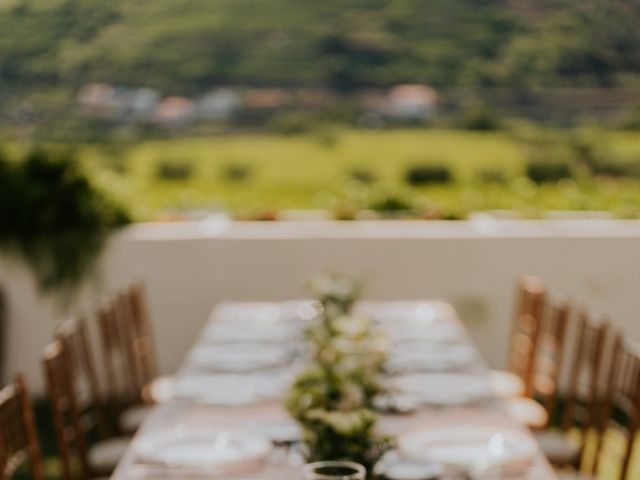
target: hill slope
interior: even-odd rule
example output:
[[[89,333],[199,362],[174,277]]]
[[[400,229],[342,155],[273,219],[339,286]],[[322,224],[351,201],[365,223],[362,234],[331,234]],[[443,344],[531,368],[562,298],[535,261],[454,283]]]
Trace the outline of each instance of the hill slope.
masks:
[[[425,82],[439,87],[505,85],[514,86],[639,84],[635,76],[640,69],[640,1],[580,0],[543,1],[537,0],[367,0],[304,2],[297,0],[110,0],[6,0],[0,4],[0,86],[5,89],[75,88],[86,81],[107,81],[131,85],[150,85],[169,93],[194,93],[214,84],[291,85],[321,85],[341,89],[406,82]]]

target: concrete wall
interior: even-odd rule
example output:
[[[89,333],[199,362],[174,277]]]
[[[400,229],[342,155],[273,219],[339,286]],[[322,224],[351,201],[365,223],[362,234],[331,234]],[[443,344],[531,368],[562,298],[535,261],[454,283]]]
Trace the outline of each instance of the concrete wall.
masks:
[[[640,339],[640,324],[637,311],[640,304],[640,222],[605,220],[577,221],[510,221],[482,219],[466,222],[313,222],[237,223],[219,226],[203,223],[134,225],[114,238],[105,252],[100,285],[86,288],[78,304],[86,308],[96,304],[99,298],[137,276],[146,281],[161,371],[172,373],[193,341],[214,303],[224,300],[278,300],[305,296],[304,281],[316,271],[331,270],[360,275],[366,279],[366,296],[375,299],[441,298],[453,302],[491,365],[500,366],[505,359],[513,301],[514,280],[520,271],[541,276],[550,288],[611,317],[621,324],[632,338]],[[25,371],[36,390],[41,388],[40,351],[50,338],[55,323],[65,315],[49,300],[38,297],[29,273],[6,259],[0,265],[0,282],[5,286],[9,304],[9,320],[7,325],[5,378],[17,370]]]

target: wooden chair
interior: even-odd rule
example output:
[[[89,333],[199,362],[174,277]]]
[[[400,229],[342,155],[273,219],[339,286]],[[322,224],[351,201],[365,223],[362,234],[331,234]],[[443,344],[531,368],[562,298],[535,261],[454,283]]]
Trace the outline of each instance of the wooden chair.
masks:
[[[131,345],[130,349],[135,360],[140,388],[141,401],[148,403],[164,403],[171,398],[173,391],[173,378],[169,376],[159,376],[157,372],[157,363],[152,333],[152,328],[148,311],[144,286],[141,282],[132,283],[119,297],[122,305],[120,310],[125,327],[129,330]]]
[[[119,431],[126,432],[134,432],[142,421],[137,418],[132,419],[129,417],[140,417],[126,412],[133,406],[140,403],[142,386],[135,363],[136,361],[129,332],[121,311],[123,307],[121,301],[117,298],[113,298],[104,302],[97,312],[97,316],[102,344],[103,360],[107,383],[107,395],[108,403],[112,408],[111,417],[117,420]]]
[[[55,341],[44,348],[43,356],[43,365],[52,412],[52,417],[56,434],[58,448],[62,469],[62,477],[66,480],[72,480],[76,478],[84,479],[89,477],[89,469],[87,463],[87,449],[86,440],[82,431],[80,414],[75,402],[71,381],[71,377],[67,375],[69,360],[65,357],[69,356],[60,341]]]
[[[537,346],[545,300],[545,289],[543,284],[538,278],[528,275],[519,277],[517,284],[516,303],[516,310],[511,338],[506,371],[496,370],[491,371],[489,378],[494,392],[499,396],[505,398],[517,396],[529,396],[532,392],[533,362]]]
[[[530,397],[512,398],[506,401],[507,408],[514,418],[531,428],[540,429],[547,427],[555,412],[558,387],[564,357],[565,339],[570,310],[568,304],[564,302],[549,304],[537,333],[536,346],[531,364]]]
[[[23,375],[19,374],[13,383],[3,388],[0,392],[0,463],[1,479],[6,480],[12,478],[17,471],[25,465],[29,466],[31,477],[35,480],[42,480],[43,476],[41,452],[35,426],[30,396]]]
[[[614,337],[612,348],[613,357],[605,378],[606,390],[607,394],[599,425],[599,432],[597,449],[592,471],[596,473],[604,462],[604,458],[610,460],[615,457],[619,466],[616,478],[620,480],[630,479],[629,471],[631,456],[633,452],[640,423],[640,344],[626,340],[619,334]],[[616,448],[612,448],[612,443],[616,443]]]
[[[91,353],[91,348],[85,318],[73,318],[64,322],[57,330],[55,335],[69,354],[70,360],[70,374],[76,389],[75,393],[79,403],[79,407],[94,408],[98,430],[101,437],[105,437],[110,434],[104,409],[105,405],[101,395],[96,372],[94,357]]]
[[[113,470],[128,447],[129,438],[100,439],[91,443],[91,437],[96,425],[95,417],[91,411],[83,412],[79,405],[73,376],[68,373],[74,370],[70,353],[60,340],[55,340],[44,349],[43,363],[49,396],[64,480],[93,478],[99,475],[109,474]]]
[[[122,432],[131,432],[137,430],[148,414],[152,405],[168,400],[172,393],[172,379],[168,377],[157,377],[155,353],[151,335],[151,329],[142,284],[135,284],[121,292],[104,305],[98,315],[101,328],[109,388],[114,402],[122,407],[118,413],[118,422]]]
[[[589,435],[597,426],[597,413],[601,403],[600,392],[604,348],[609,325],[605,319],[593,321],[586,312],[582,311],[577,320],[576,343],[574,348],[569,381],[561,423],[559,430],[548,430],[534,433],[546,456],[552,464],[578,471],[583,468],[583,458]]]
[[[550,305],[549,313],[544,320],[540,331],[538,343],[533,363],[533,373],[531,385],[532,395],[545,409],[550,420],[553,418],[556,409],[558,386],[562,369],[566,344],[565,340],[570,311],[569,305],[565,302]]]
[[[146,297],[144,286],[141,282],[135,282],[130,285],[125,294],[124,298],[128,301],[131,326],[135,354],[138,361],[138,365],[142,381],[144,385],[150,384],[157,376],[157,363]]]
[[[116,298],[112,298],[103,303],[97,312],[97,316],[104,359],[104,366],[106,371],[107,391],[111,401],[128,403],[136,400],[140,386],[133,351],[130,347],[131,343],[128,330],[123,320],[123,316],[119,310],[121,306]]]

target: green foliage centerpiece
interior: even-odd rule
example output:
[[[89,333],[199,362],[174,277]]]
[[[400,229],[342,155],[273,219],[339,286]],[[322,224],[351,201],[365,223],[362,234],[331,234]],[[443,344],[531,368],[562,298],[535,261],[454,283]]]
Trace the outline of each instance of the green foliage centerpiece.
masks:
[[[291,414],[303,427],[305,444],[309,461],[333,460],[351,460],[364,465],[369,472],[388,447],[389,440],[375,433],[375,427],[378,417],[372,407],[374,397],[381,392],[378,378],[388,350],[388,338],[373,328],[369,320],[348,315],[348,310],[361,291],[359,283],[348,277],[332,274],[315,277],[309,285],[323,306],[323,312],[319,321],[310,327],[307,332],[313,355],[311,364],[299,375],[285,398],[285,406]]]
[[[312,296],[322,304],[325,319],[333,319],[348,313],[353,303],[357,300],[360,295],[362,287],[361,282],[352,277],[334,273],[324,273],[314,276],[308,283],[308,288]]]

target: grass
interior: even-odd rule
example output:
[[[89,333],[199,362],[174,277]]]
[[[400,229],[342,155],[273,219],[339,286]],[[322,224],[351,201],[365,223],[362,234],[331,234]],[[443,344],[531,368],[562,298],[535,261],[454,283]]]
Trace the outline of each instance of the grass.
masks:
[[[83,147],[81,153],[97,180],[134,208],[134,213],[138,219],[154,219],[168,210],[187,210],[220,207],[252,211],[288,208],[333,208],[346,201],[361,206],[385,192],[401,195],[422,204],[438,205],[442,210],[462,213],[473,210],[512,208],[534,212],[542,209],[609,210],[623,216],[636,216],[640,202],[640,180],[594,178],[587,175],[553,184],[536,185],[523,176],[527,153],[527,147],[508,132],[476,132],[431,129],[370,132],[348,130],[298,136],[241,134],[209,138],[190,138],[150,141],[120,148]],[[604,144],[625,162],[640,162],[640,135],[626,132],[598,131],[597,145]],[[454,180],[451,184],[410,187],[404,180],[406,168],[416,164],[444,164],[450,167]],[[158,178],[158,170],[161,163],[187,167],[191,174],[186,178]],[[349,173],[355,170],[365,171],[376,180],[366,186],[352,179]],[[477,178],[485,171],[499,172],[504,181],[482,182]],[[243,175],[232,177],[228,171],[243,170]]]

